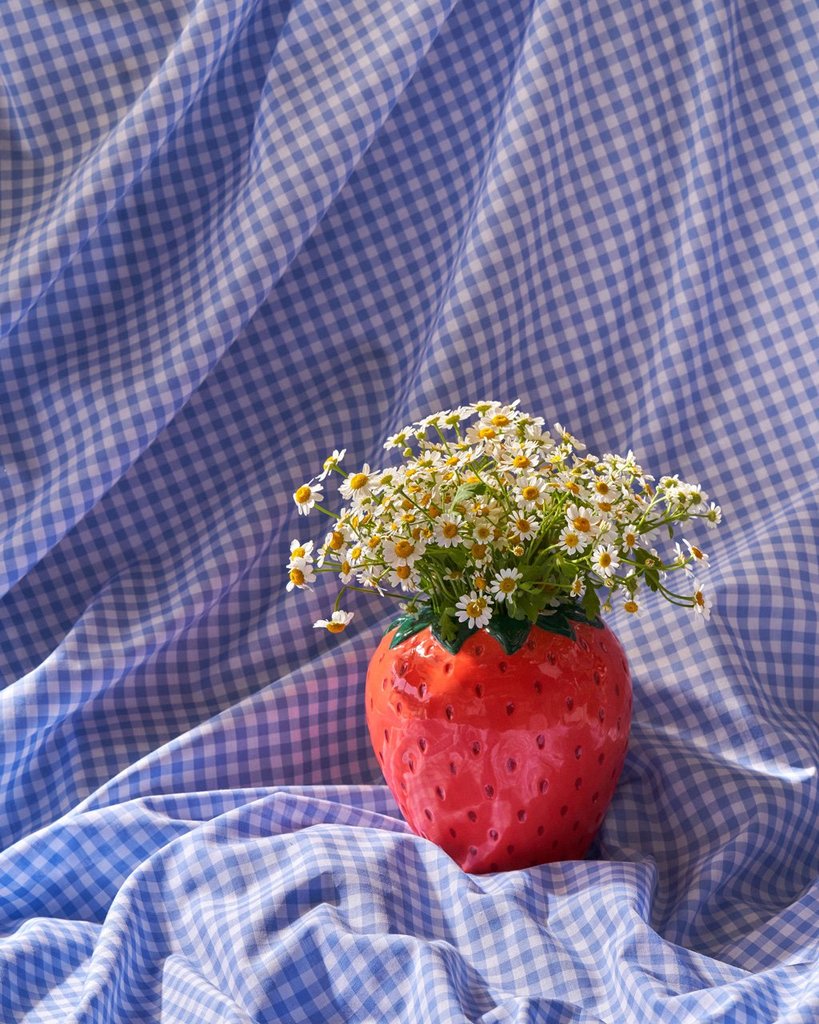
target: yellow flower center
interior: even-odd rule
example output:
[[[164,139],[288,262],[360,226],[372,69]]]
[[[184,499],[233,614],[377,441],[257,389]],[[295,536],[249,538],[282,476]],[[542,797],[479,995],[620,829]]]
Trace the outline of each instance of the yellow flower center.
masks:
[[[566,490],[574,494],[579,494],[580,490],[579,486],[576,482],[570,481],[564,485]]]
[[[599,501],[597,504],[599,509],[604,512],[610,511],[613,507],[611,502],[603,501]]]
[[[344,539],[343,534],[338,531],[333,531],[330,537],[329,544],[330,549],[336,551],[340,550],[344,543]]]
[[[305,583],[305,578],[303,570],[296,568],[290,570],[289,575],[290,580],[299,587]]]
[[[367,485],[369,478],[368,474],[360,473],[355,473],[349,480],[349,485],[352,490],[359,490]]]
[[[704,557],[703,552],[698,548],[692,545],[690,549],[692,553],[696,559],[703,559]]]
[[[486,426],[478,429],[478,436],[482,439],[491,439],[497,436],[497,432],[491,427]]]
[[[480,598],[468,602],[466,606],[466,612],[470,618],[476,618],[480,617],[486,607],[486,600]]]
[[[409,578],[412,570],[409,566],[405,565],[400,565],[395,568],[395,572],[399,579],[405,580]]]
[[[638,609],[638,606],[636,602],[632,600],[627,600],[623,606],[625,611],[631,613],[636,613]]]
[[[312,491],[309,485],[303,485],[299,487],[294,496],[296,501],[300,504],[308,503],[312,494]]]
[[[705,601],[704,595],[701,591],[697,591],[694,596],[696,602],[699,606],[704,607]]]
[[[395,552],[398,557],[403,558],[409,557],[415,551],[415,546],[409,540],[401,539],[395,545]]]
[[[348,574],[353,570],[349,562],[345,560],[341,565],[341,572],[344,576]]]
[[[531,532],[532,528],[530,521],[524,518],[516,519],[516,526],[517,532],[523,535]]]
[[[604,495],[608,495],[610,492],[610,486],[606,481],[602,480],[595,481],[595,489],[598,494]]]
[[[602,552],[599,557],[599,565],[603,568],[608,568],[611,564],[612,560],[611,555],[607,552]]]
[[[566,547],[570,549],[578,546],[580,542],[578,535],[570,532],[565,535],[564,539],[564,543]]]
[[[472,546],[471,551],[473,558],[479,561],[485,558],[487,549],[485,545],[477,543]]]
[[[637,536],[632,532],[626,532],[624,535],[624,542],[627,547],[631,548],[635,546],[637,542]]]
[[[457,523],[447,522],[442,526],[442,533],[445,538],[450,539],[458,535],[458,527]]]
[[[530,466],[531,462],[527,455],[516,455],[513,460],[513,466],[517,468],[526,468]]]
[[[530,485],[523,488],[521,493],[525,501],[536,501],[540,495],[540,491],[538,487]]]
[[[480,576],[476,576],[474,581],[474,585],[476,590],[483,591],[486,587],[486,579]]]
[[[492,424],[497,427],[504,427],[508,425],[510,421],[508,417],[504,414],[497,414],[492,417]]]
[[[334,621],[329,621],[326,627],[328,631],[332,633],[337,634],[343,631],[346,627],[346,623]]]
[[[298,546],[291,551],[291,558],[304,558],[306,554],[306,549],[302,546]]]
[[[358,560],[362,554],[362,549],[360,546],[356,546],[350,553],[350,558],[354,561]]]
[[[485,525],[483,525],[476,528],[475,535],[480,542],[490,541],[492,534],[492,529]]]
[[[524,549],[523,546],[518,544],[514,546],[512,550],[514,555],[517,557],[522,557],[524,553]]]
[[[591,526],[590,520],[586,517],[582,515],[578,515],[572,520],[572,524],[579,532],[587,532],[590,530]]]
[[[516,588],[516,582],[513,578],[505,577],[499,581],[498,589],[507,595],[513,592]]]

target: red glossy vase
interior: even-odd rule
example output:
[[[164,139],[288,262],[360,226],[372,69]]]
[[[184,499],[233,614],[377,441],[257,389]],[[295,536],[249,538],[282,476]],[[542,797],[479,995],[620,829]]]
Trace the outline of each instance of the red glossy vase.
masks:
[[[390,647],[395,631],[388,631],[371,659],[366,682],[366,718],[371,740],[387,784],[411,828],[446,851],[465,871],[478,873],[516,869],[558,860],[579,859],[585,856],[610,802],[626,756],[632,705],[632,686],[627,662],[618,640],[606,625],[574,622],[571,637],[533,626],[520,649],[509,655],[494,637],[480,630],[467,638],[455,655],[439,643],[427,628]]]

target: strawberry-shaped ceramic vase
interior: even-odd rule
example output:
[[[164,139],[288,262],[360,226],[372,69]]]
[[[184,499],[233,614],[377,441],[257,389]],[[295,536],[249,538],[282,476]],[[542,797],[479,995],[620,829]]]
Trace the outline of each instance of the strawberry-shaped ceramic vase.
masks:
[[[436,637],[422,618],[402,618],[389,629],[371,659],[366,682],[366,718],[372,743],[387,783],[411,828],[447,852],[465,871],[479,873],[514,869],[585,856],[610,802],[627,752],[633,691],[627,662],[617,638],[600,619],[590,622],[572,611],[541,618],[536,625],[508,621],[504,627],[473,632],[453,645]]]

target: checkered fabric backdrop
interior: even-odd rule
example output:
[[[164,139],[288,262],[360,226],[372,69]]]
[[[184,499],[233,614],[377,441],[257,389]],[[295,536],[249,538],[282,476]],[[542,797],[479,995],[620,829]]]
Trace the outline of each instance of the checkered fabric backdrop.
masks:
[[[819,262],[819,8],[798,0],[345,0],[115,0],[104,4],[14,0],[0,5],[0,373],[0,1019],[5,1022],[547,1022],[805,1024],[819,1020],[819,877],[816,659]],[[634,450],[646,470],[698,481],[723,507],[724,524],[710,535],[710,622],[658,601],[608,617],[630,657],[636,693],[631,748],[616,796],[589,859],[500,874],[466,875],[438,848],[411,833],[383,784],[363,726],[362,685],[368,658],[392,610],[359,594],[354,625],[337,641],[310,625],[328,606],[321,587],[301,601],[283,587],[290,540],[303,529],[290,495],[336,446],[377,466],[386,435],[426,413],[489,396],[568,425],[596,451]]]

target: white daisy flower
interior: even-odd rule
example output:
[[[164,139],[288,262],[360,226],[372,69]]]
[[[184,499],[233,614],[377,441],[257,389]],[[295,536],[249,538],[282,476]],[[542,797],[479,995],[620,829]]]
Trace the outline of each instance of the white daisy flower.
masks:
[[[566,551],[571,554],[583,551],[587,547],[590,542],[590,538],[588,534],[582,533],[576,530],[572,526],[566,525],[558,538],[558,544]]]
[[[710,618],[710,612],[712,605],[712,601],[705,594],[700,583],[695,578],[693,582],[695,590],[693,596],[694,603],[693,607],[695,612],[701,615],[707,620]]]
[[[315,629],[323,628],[334,634],[342,632],[354,617],[354,613],[339,610],[332,613],[330,619],[319,619],[314,624]]]
[[[570,595],[576,598],[582,598],[585,592],[586,586],[582,577],[578,575],[573,580],[570,587]]]
[[[534,509],[537,505],[543,501],[546,493],[546,489],[544,483],[535,477],[530,477],[521,481],[518,485],[515,495],[515,499],[518,506],[527,511]]]
[[[352,500],[359,502],[364,498],[370,494],[374,480],[369,464],[365,463],[359,471],[348,476],[339,487],[339,491],[343,495],[345,499]]]
[[[317,502],[323,499],[323,485],[312,479],[310,482],[301,486],[294,492],[293,497],[298,508],[299,514],[307,515]]]
[[[599,575],[605,578],[612,577],[620,564],[617,551],[611,544],[604,544],[595,548],[592,557],[592,562],[593,566]]]
[[[383,541],[383,559],[393,567],[400,565],[412,565],[423,555],[426,545],[423,540],[414,540],[406,538],[400,538],[395,541]]]
[[[467,622],[469,628],[482,628],[487,625],[490,620],[492,612],[492,604],[489,598],[473,590],[469,594],[461,596],[456,605],[456,614],[459,622]]]
[[[495,535],[495,528],[493,523],[486,519],[480,519],[473,522],[472,539],[478,543],[484,545],[492,543]]]
[[[575,504],[570,504],[566,510],[565,514],[567,525],[579,533],[591,535],[599,521],[599,516],[597,512],[584,506],[579,506]]]
[[[553,426],[555,432],[558,437],[560,443],[571,445],[575,449],[579,451],[585,450],[586,445],[575,437],[557,421]]]
[[[414,591],[419,589],[420,585],[420,577],[417,571],[411,566],[407,564],[397,564],[388,575],[388,581],[391,586],[398,586],[404,591]]]
[[[491,585],[490,590],[494,599],[498,601],[503,601],[517,590],[518,584],[523,577],[522,573],[518,570],[514,568],[510,568],[501,570]]]
[[[338,450],[334,450],[331,455],[324,460],[322,471],[318,476],[317,480],[322,481],[336,468],[343,459],[346,454],[346,449]]]
[[[461,516],[453,513],[449,513],[439,517],[436,521],[434,529],[434,539],[435,543],[445,548],[461,545],[465,541],[460,532],[463,521]]]
[[[300,564],[293,565],[289,570],[289,581],[286,587],[288,592],[294,589],[310,589],[309,585],[315,581],[316,577],[311,565],[305,561]]]
[[[292,539],[290,546],[290,559],[286,568],[292,568],[296,563],[300,566],[304,563],[312,561],[313,541],[302,542],[297,539]]]
[[[537,534],[538,527],[535,518],[520,514],[513,517],[510,522],[510,528],[513,535],[521,540],[529,540]]]
[[[708,510],[704,513],[706,524],[709,528],[715,528],[722,521],[722,515],[721,508],[712,501]]]

